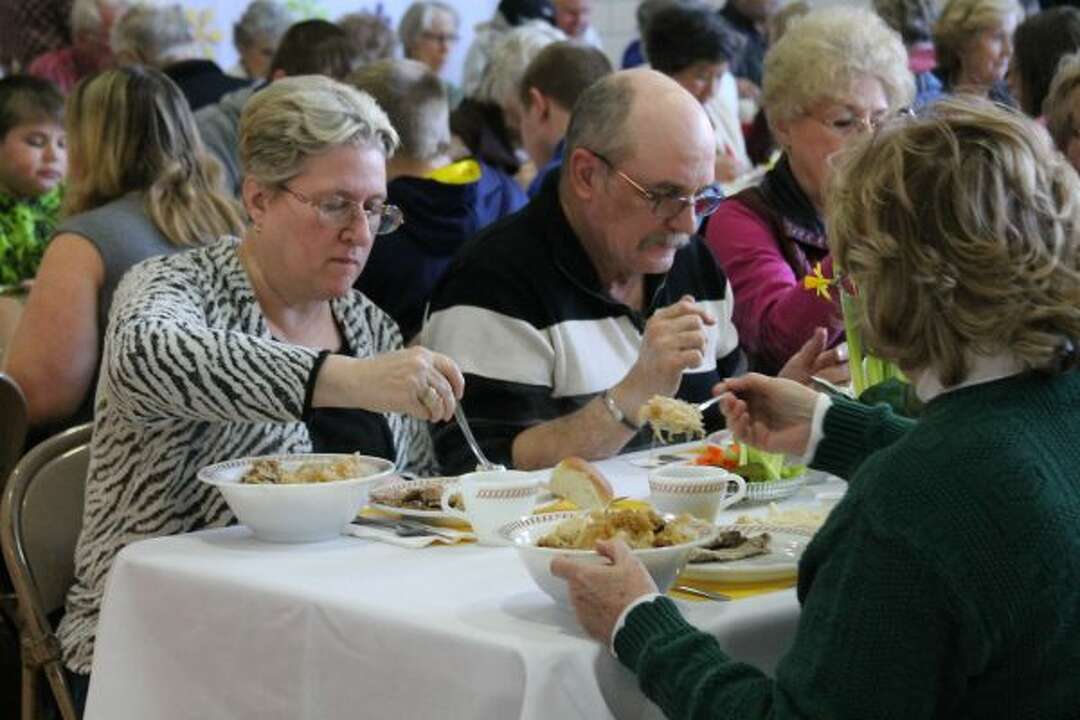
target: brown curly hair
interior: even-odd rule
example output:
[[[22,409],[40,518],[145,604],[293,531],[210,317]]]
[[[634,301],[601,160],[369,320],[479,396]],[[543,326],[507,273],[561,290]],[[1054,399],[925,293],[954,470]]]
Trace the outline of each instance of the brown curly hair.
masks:
[[[1021,114],[973,97],[935,103],[928,116],[890,121],[875,134],[852,144],[840,158],[827,198],[829,238],[836,261],[851,276],[863,301],[858,323],[869,348],[907,370],[932,368],[947,386],[964,381],[972,354],[1012,353],[1029,368],[1046,368],[1056,364],[1063,347],[1075,347],[1080,337],[1080,183],[1075,172],[1051,146],[1041,128]]]

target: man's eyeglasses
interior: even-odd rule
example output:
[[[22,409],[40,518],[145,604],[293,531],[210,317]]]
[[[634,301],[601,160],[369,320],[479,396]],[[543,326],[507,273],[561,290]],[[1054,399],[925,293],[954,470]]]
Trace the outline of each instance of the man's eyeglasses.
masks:
[[[652,212],[663,220],[671,220],[683,212],[689,206],[697,218],[703,218],[716,211],[724,197],[723,192],[717,184],[709,184],[692,196],[682,196],[672,193],[649,190],[617,168],[605,157],[599,153],[589,150],[593,155],[599,159],[635,190],[641,197],[651,204]]]
[[[317,218],[324,227],[338,229],[351,225],[362,212],[365,216],[368,226],[374,235],[384,235],[392,232],[400,227],[404,220],[402,211],[394,205],[380,203],[374,207],[366,208],[361,203],[338,195],[334,195],[318,200],[313,199],[284,185],[283,189],[299,201],[315,209]]]

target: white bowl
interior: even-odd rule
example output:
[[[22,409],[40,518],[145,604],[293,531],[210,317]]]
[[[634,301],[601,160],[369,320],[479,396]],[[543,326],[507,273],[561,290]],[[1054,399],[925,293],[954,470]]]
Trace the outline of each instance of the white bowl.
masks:
[[[395,469],[393,463],[382,458],[336,454],[296,454],[250,457],[213,464],[199,471],[198,479],[219,489],[230,508],[241,523],[248,526],[259,539],[273,542],[301,543],[322,541],[337,537],[367,501],[369,491]],[[239,481],[256,460],[277,460],[287,470],[306,462],[334,462],[353,457],[360,461],[363,471],[358,477],[319,483],[287,484],[244,484]]]
[[[499,534],[506,541],[515,546],[526,568],[538,586],[559,604],[570,607],[567,582],[550,574],[550,563],[556,557],[567,556],[577,560],[595,564],[606,564],[607,560],[593,550],[574,550],[540,547],[536,545],[540,538],[550,532],[561,522],[579,515],[582,511],[547,513],[525,517],[500,527]],[[692,548],[706,544],[716,537],[718,530],[713,524],[695,519],[693,527],[698,533],[694,540],[669,547],[631,550],[633,554],[643,563],[661,592],[667,591],[683,567]],[[665,519],[675,519],[670,515],[664,515]]]

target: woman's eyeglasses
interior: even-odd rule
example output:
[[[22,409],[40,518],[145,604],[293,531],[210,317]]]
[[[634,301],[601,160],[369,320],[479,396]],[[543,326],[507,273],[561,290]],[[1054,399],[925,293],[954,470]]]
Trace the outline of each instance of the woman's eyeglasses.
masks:
[[[354,200],[338,195],[333,195],[317,200],[309,197],[283,184],[283,189],[299,201],[313,208],[320,224],[327,228],[340,229],[353,224],[361,213],[365,216],[368,227],[375,235],[383,235],[393,232],[403,224],[404,218],[402,211],[396,206],[382,203],[369,208]]]
[[[599,159],[635,190],[641,197],[651,204],[652,212],[661,219],[667,221],[679,216],[687,207],[691,208],[697,218],[703,218],[715,212],[725,196],[716,183],[705,186],[693,196],[682,196],[672,193],[649,190],[617,168],[606,157],[590,149],[589,152]]]

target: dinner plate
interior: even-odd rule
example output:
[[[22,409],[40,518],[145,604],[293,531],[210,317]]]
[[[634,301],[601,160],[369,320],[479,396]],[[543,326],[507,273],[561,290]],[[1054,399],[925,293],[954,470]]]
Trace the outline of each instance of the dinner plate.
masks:
[[[684,578],[723,582],[742,583],[772,581],[797,577],[799,560],[814,534],[813,528],[783,527],[768,525],[740,524],[722,527],[721,531],[737,530],[746,535],[757,535],[764,531],[770,534],[770,553],[734,561],[699,563],[688,563],[681,574]]]
[[[436,486],[440,487],[458,480],[458,476],[445,476],[411,480],[393,479],[373,490],[369,494],[369,507],[378,511],[416,519],[438,525],[445,524],[460,526],[465,522],[460,518],[440,510],[432,510],[402,507],[393,504],[394,499],[399,499],[411,490]],[[545,483],[542,482],[535,506],[540,507],[553,501],[557,498],[547,490]]]

